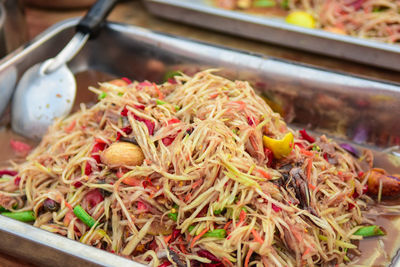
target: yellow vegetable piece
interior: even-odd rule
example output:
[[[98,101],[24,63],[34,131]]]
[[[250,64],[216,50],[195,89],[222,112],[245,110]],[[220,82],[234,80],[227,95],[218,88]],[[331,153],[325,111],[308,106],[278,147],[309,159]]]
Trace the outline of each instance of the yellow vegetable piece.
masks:
[[[312,15],[306,12],[302,11],[295,11],[291,13],[285,18],[286,22],[292,24],[303,27],[310,28],[315,28],[315,20]]]
[[[279,140],[275,139],[265,136],[263,136],[263,141],[264,145],[272,151],[275,158],[279,159],[289,155],[292,150],[293,146],[294,139],[293,134],[290,132],[283,137],[284,138]]]

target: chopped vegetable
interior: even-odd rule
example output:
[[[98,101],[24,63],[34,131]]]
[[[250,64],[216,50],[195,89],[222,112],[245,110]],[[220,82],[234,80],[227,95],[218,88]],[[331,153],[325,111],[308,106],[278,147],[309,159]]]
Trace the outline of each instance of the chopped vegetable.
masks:
[[[2,212],[1,215],[17,220],[23,222],[28,222],[35,221],[35,215],[33,211],[22,211],[20,212]]]
[[[107,95],[107,93],[103,92],[98,96],[98,98],[99,100],[104,99]]]
[[[171,208],[171,212],[166,215],[172,220],[175,221],[177,221],[178,215],[177,209],[179,209],[179,206],[175,204],[174,203],[172,210]]]
[[[3,212],[7,212],[9,211],[5,208],[1,206],[0,207],[0,213]]]
[[[74,207],[73,211],[76,216],[84,223],[91,228],[97,226],[96,220],[92,217],[79,205],[78,205]]]
[[[314,28],[316,27],[316,23],[315,20],[312,15],[304,11],[294,11],[287,16],[285,20],[287,23],[307,28]]]
[[[366,226],[362,227],[355,232],[354,235],[356,235],[366,237],[382,236],[386,234],[381,230],[379,226],[375,225],[369,225],[371,226]]]
[[[291,150],[292,152],[294,138],[292,133],[290,132],[283,137],[283,139],[274,139],[263,135],[263,139],[264,145],[272,151],[275,158],[279,159],[284,157],[290,154]]]
[[[156,100],[156,104],[159,105],[163,105],[167,103],[167,102],[157,99]]]
[[[15,176],[19,173],[18,172],[10,170],[3,169],[5,170],[0,170],[0,177],[4,176],[5,175],[11,176]]]
[[[273,0],[256,0],[253,2],[253,6],[256,7],[272,7],[276,6],[276,2]]]
[[[225,229],[214,229],[216,230],[209,231],[205,233],[202,237],[212,237],[221,238],[225,238],[227,234]]]
[[[303,139],[311,143],[314,143],[315,142],[315,138],[311,136],[307,133],[305,129],[301,129],[303,130],[299,130],[299,132],[301,135],[302,139]]]
[[[351,145],[347,143],[341,143],[340,146],[341,147],[348,152],[356,157],[358,157],[359,154],[356,148],[355,148]]]
[[[173,70],[169,70],[171,71],[167,71],[164,76],[163,79],[165,82],[172,78],[176,76],[182,76],[181,72],[179,71]]]

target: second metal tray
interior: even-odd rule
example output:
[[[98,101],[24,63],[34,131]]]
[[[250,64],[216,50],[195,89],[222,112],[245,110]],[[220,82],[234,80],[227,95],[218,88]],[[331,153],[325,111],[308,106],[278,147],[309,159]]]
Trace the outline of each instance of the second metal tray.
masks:
[[[221,9],[211,6],[208,0],[144,0],[145,5],[152,14],[165,18],[219,31],[293,48],[341,58],[375,66],[382,67],[394,70],[400,70],[400,45],[393,45],[365,39],[331,33],[323,30],[303,28],[286,23],[281,19],[269,18],[240,12]]]

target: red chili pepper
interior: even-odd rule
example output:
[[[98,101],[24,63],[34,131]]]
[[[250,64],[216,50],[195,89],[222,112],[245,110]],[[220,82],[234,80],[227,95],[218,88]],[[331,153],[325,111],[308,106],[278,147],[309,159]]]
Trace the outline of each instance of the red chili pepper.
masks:
[[[361,171],[359,172],[358,173],[358,177],[360,178],[365,174],[363,173],[365,172]]]
[[[0,170],[0,177],[4,175],[14,176],[18,174],[18,172],[10,170]]]
[[[328,155],[327,153],[324,153],[323,156],[324,159],[329,162]]]
[[[84,199],[86,200],[90,207],[94,207],[98,205],[98,204],[104,200],[104,198],[99,189],[98,190],[97,188],[90,191],[85,195]]]
[[[121,114],[120,112],[121,116],[126,117],[128,114],[128,108],[127,110],[126,105],[121,112]]]
[[[174,229],[172,233],[172,235],[170,241],[170,242],[174,242],[180,235],[181,234],[180,230],[176,229]]]
[[[91,174],[92,172],[92,168],[90,164],[88,163],[90,162],[86,162],[85,168],[84,172],[86,176],[87,174],[87,176]]]
[[[150,135],[154,135],[155,123],[147,119],[142,118],[135,115],[134,114],[134,119],[138,121],[144,122],[148,129]]]
[[[146,204],[141,201],[138,201],[137,205],[137,209],[140,211],[146,211],[148,210]]]
[[[75,188],[79,188],[83,185],[82,182],[78,181],[77,181],[72,184]]]
[[[298,142],[296,142],[295,141],[294,146],[298,146],[300,149],[304,149],[306,147],[302,146],[304,145]]]
[[[132,130],[131,126],[128,126],[121,129],[121,131],[122,131],[128,135],[132,132]],[[120,139],[122,135],[120,132],[117,132],[117,136],[116,139],[117,141],[120,140]]]
[[[214,255],[208,251],[203,249],[202,249],[197,252],[198,256],[203,257],[215,262],[220,262],[220,260]]]
[[[248,124],[251,126],[255,125],[254,126],[258,125],[259,121],[253,117],[251,116],[249,117],[247,117]]]
[[[162,264],[157,267],[166,267],[172,265],[168,260],[167,262],[165,262]]]
[[[268,149],[270,148],[264,147],[264,153],[265,155],[268,160],[267,167],[272,167],[274,164],[274,158],[272,150]]]
[[[171,120],[167,121],[167,125],[176,124],[174,123],[178,123],[182,122],[178,119],[176,118],[172,118],[174,119],[169,119]]]
[[[366,183],[363,187],[362,192],[362,194],[366,194],[368,191],[368,186]],[[355,191],[352,196],[354,198],[358,198],[360,196],[357,191]]]
[[[123,77],[120,79],[124,81],[128,84],[131,84],[132,82],[129,78],[125,77]]]
[[[169,136],[168,136],[162,139],[162,141],[165,146],[169,146],[174,140],[176,136],[177,135],[171,135]]]
[[[281,208],[277,206],[273,203],[272,202],[272,206],[271,204],[273,210],[276,212],[278,212],[282,211],[282,208]]]
[[[17,186],[19,186],[21,179],[21,177],[17,176],[14,180],[14,184]]]
[[[173,78],[168,78],[167,81],[171,84],[177,84],[176,80]]]
[[[348,206],[348,210],[350,210],[354,208],[356,206],[352,203],[349,203]]]
[[[106,143],[102,142],[96,142],[91,152],[92,154],[92,158],[94,158],[95,159],[97,163],[99,163],[101,162],[100,158],[99,151],[103,151],[107,145]]]
[[[299,132],[301,135],[302,139],[303,139],[311,143],[314,143],[315,142],[315,138],[311,136],[307,133],[305,129],[301,130],[299,130]]]

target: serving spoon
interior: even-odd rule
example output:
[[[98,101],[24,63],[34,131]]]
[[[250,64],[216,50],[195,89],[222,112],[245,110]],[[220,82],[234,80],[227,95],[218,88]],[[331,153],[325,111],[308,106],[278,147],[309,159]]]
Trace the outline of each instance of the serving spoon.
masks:
[[[62,117],[68,115],[72,109],[76,94],[76,82],[74,76],[66,64],[78,53],[85,44],[89,38],[96,37],[106,18],[118,1],[119,0],[98,0],[91,8],[85,16],[81,19],[76,28],[76,33],[67,45],[61,50],[57,56],[35,65],[28,69],[21,78],[16,88],[12,101],[11,120],[12,128],[15,132],[32,139],[39,139],[46,133],[49,126],[55,118]]]

